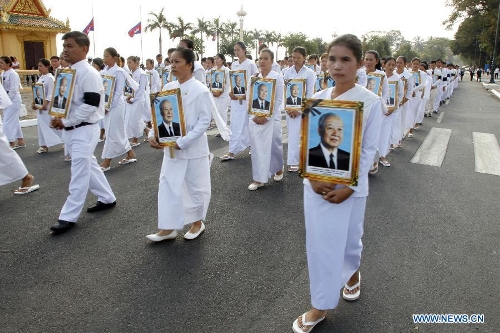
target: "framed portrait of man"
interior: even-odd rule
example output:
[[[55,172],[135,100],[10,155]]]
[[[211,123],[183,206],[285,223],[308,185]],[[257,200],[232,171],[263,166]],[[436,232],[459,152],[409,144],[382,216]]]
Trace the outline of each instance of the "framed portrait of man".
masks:
[[[33,100],[34,104],[38,106],[43,106],[44,100],[44,96],[45,96],[44,92],[44,88],[43,84],[39,83],[37,83],[32,86]]]
[[[168,79],[170,72],[166,70],[163,70],[161,78],[162,78],[162,87],[169,82]]]
[[[212,70],[211,72],[211,76],[210,80],[211,84],[211,91],[216,92],[221,92],[224,90],[225,84],[225,72],[222,70]]]
[[[180,88],[163,91],[150,95],[151,101],[151,107],[153,122],[153,129],[155,132],[155,136],[160,146],[174,146],[177,139],[186,135],[186,128]]]
[[[49,111],[49,115],[61,118],[66,118],[68,114],[74,89],[75,80],[76,76],[76,69],[58,69],[56,73],[55,83],[54,90]]]
[[[419,71],[412,71],[412,75],[414,79],[414,82],[415,86],[419,86],[421,82],[421,76]]]
[[[248,108],[248,113],[252,115],[260,116],[271,117],[273,113],[275,94],[276,84],[276,80],[264,78],[252,77],[251,80],[251,85],[249,88],[250,94]]]
[[[304,66],[310,69],[314,72],[316,73],[316,68],[314,67],[317,67],[313,64],[307,64]]]
[[[232,70],[230,72],[231,90],[234,95],[243,97],[246,93],[246,82],[247,84],[246,71],[244,70]]]
[[[152,77],[153,75],[151,71],[147,71],[146,73],[147,77],[147,81],[150,89],[152,88]]]
[[[353,186],[357,185],[359,173],[362,134],[363,102],[328,100],[306,99],[304,104],[305,108],[302,116],[300,163],[301,175],[309,179]]]
[[[305,97],[306,89],[306,79],[288,79],[284,81],[284,87],[285,109],[287,111],[302,111],[302,102]]]
[[[321,72],[317,77],[315,84],[315,92],[316,92],[330,88],[335,86],[335,81],[331,78],[327,72]]]
[[[387,99],[386,104],[388,108],[389,111],[394,111],[399,102],[398,99],[398,81],[390,81],[388,82],[389,90],[389,96]]]
[[[124,91],[123,95],[124,93],[125,98],[133,98],[134,96],[134,91],[132,87],[130,85],[128,81],[129,80],[125,80]],[[131,78],[130,78],[131,80],[133,79]]]
[[[383,81],[385,77],[383,74],[380,74],[371,72],[367,74],[367,83],[366,88],[379,96],[383,95],[382,94]]]
[[[103,81],[104,90],[105,98],[104,97],[105,103],[105,109],[110,109],[111,107],[111,103],[113,98],[115,87],[115,77],[112,76],[102,75]]]

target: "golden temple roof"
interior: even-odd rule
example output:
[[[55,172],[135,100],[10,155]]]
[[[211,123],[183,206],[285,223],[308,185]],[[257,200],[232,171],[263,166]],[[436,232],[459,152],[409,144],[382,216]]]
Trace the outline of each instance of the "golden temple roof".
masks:
[[[68,22],[64,23],[50,16],[50,10],[46,9],[41,0],[0,0],[0,29],[28,30],[29,31],[51,31],[63,33],[70,31]]]

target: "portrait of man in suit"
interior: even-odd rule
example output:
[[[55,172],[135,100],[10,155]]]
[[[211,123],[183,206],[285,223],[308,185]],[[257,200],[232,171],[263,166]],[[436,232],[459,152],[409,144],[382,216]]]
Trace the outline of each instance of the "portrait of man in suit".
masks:
[[[335,113],[330,112],[322,115],[318,122],[318,131],[321,141],[319,145],[310,149],[309,150],[309,156],[308,165],[310,166],[349,171],[350,161],[350,153],[346,152],[338,147],[342,144],[344,130],[342,119]]]
[[[43,99],[41,95],[41,88],[40,88],[36,86],[34,87],[35,95],[34,104],[37,105],[43,105]]]
[[[245,87],[242,86],[242,79],[241,75],[236,75],[235,78],[235,86],[233,89],[233,94],[236,95],[241,95],[245,94]]]
[[[260,83],[257,88],[258,98],[253,100],[252,107],[252,108],[257,109],[266,110],[270,110],[270,102],[266,100],[267,95],[268,91],[268,88],[266,84]]]
[[[299,96],[298,98],[299,88],[297,84],[292,84],[290,87],[290,95],[287,99],[286,104],[288,105],[297,106],[301,106],[301,99]]]
[[[127,80],[125,80],[124,93],[125,96],[131,96],[133,95],[133,91],[132,87],[129,84]]]
[[[109,99],[109,97],[110,91],[108,91],[109,87],[109,83],[108,80],[104,79],[103,82],[104,91],[105,97],[105,103],[108,103]]]
[[[212,83],[212,89],[220,89],[224,88],[222,86],[221,77],[219,73],[216,73],[214,77],[214,81]]]
[[[386,104],[389,106],[394,106],[395,104],[395,96],[393,92],[394,91],[392,86],[393,85],[389,84],[389,97],[387,99]]]
[[[371,91],[375,93],[376,82],[374,78],[370,78],[367,80],[367,84],[366,88]]]
[[[173,121],[174,116],[172,103],[169,100],[165,99],[160,102],[159,107],[162,118],[162,123],[158,127],[159,137],[166,137],[181,136],[180,124]]]
[[[66,103],[67,99],[65,96],[68,84],[68,78],[64,75],[59,81],[59,85],[58,94],[54,99],[54,103],[53,105],[55,108],[64,109],[66,108]]]

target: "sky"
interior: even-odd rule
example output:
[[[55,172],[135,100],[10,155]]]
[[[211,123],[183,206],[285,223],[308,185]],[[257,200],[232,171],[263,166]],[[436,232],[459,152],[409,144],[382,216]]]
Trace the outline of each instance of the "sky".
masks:
[[[320,37],[327,42],[331,41],[333,34],[353,33],[359,37],[370,31],[381,31],[400,30],[405,39],[412,40],[416,35],[426,40],[429,36],[453,38],[457,26],[450,30],[446,30],[442,23],[451,13],[451,7],[445,6],[445,0],[424,0],[419,2],[412,0],[355,0],[339,1],[315,0],[313,6],[308,6],[309,2],[287,1],[255,0],[250,1],[218,0],[211,1],[201,0],[170,1],[148,0],[133,1],[129,0],[74,1],[60,0],[44,0],[45,7],[51,10],[51,16],[64,22],[69,18],[71,29],[82,31],[94,16],[95,31],[89,33],[91,43],[89,58],[94,56],[94,43],[96,57],[102,57],[103,50],[111,45],[123,56],[137,55],[143,59],[155,57],[159,50],[158,42],[159,30],[144,32],[150,11],[158,12],[165,6],[164,13],[167,20],[177,22],[177,17],[181,15],[185,22],[195,23],[197,18],[213,19],[219,17],[223,23],[228,20],[240,22],[236,14],[242,6],[247,13],[244,22],[244,29],[270,30],[284,35],[290,32],[302,32],[311,38]],[[167,30],[163,30],[162,34],[164,55],[168,48],[175,47],[179,40],[170,41]],[[210,36],[205,41],[206,52],[204,56],[216,54],[216,44]],[[142,34],[129,37],[127,32],[141,20],[143,29]],[[283,59],[285,50],[280,48],[277,59]],[[414,9],[419,12],[417,20],[410,11]],[[58,53],[62,52],[62,40],[58,45]],[[424,12],[420,9],[426,5],[431,9]],[[270,47],[275,50],[275,46]]]

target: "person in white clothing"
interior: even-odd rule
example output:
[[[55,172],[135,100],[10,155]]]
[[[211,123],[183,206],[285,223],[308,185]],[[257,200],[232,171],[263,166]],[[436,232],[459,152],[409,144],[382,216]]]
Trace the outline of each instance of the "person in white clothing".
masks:
[[[98,197],[97,203],[93,206],[88,208],[87,212],[95,212],[114,207],[116,203],[116,198],[104,174],[93,155],[99,138],[99,128],[98,123],[104,116],[104,91],[102,78],[97,71],[88,64],[86,57],[89,49],[90,41],[87,35],[78,31],[72,31],[63,35],[63,56],[76,71],[74,88],[67,118],[54,118],[51,122],[52,127],[63,130],[63,140],[72,157],[71,168],[71,180],[69,186],[69,195],[59,215],[58,224],[50,228],[54,235],[65,232],[74,227],[84,206],[88,190]]]
[[[126,153],[128,155],[118,163],[121,165],[136,162],[137,158],[128,140],[125,125],[125,99],[123,93],[126,80],[132,88],[137,90],[138,86],[136,82],[122,68],[117,65],[121,59],[116,49],[109,47],[104,50],[103,56],[104,62],[107,66],[104,75],[115,77],[115,82],[113,95],[110,108],[105,110],[104,123],[107,136],[101,156],[103,160],[100,165],[101,169],[105,172],[109,171],[111,167],[111,163],[112,159]]]
[[[248,121],[247,108],[248,104],[247,94],[236,96],[231,90],[229,94],[231,99],[230,106],[230,123],[231,135],[229,139],[229,152],[222,156],[221,160],[224,161],[234,160],[236,155],[250,146],[250,142],[248,130]],[[249,82],[251,76],[255,75],[258,71],[255,63],[246,57],[246,45],[240,41],[235,44],[234,49],[235,55],[238,59],[233,62],[231,66],[231,70],[245,70],[247,79]]]
[[[311,309],[300,316],[293,323],[293,331],[297,333],[308,333],[325,318],[327,310],[335,309],[339,301],[339,290],[343,289],[342,294],[344,299],[351,301],[357,300],[360,295],[360,275],[359,271],[361,258],[363,227],[368,187],[368,172],[374,158],[380,130],[380,122],[382,115],[382,103],[381,98],[356,83],[357,69],[361,67],[363,62],[362,44],[355,35],[343,35],[336,38],[327,48],[329,73],[336,82],[336,86],[316,93],[313,98],[363,102],[363,115],[362,138],[359,165],[359,180],[357,186],[347,186],[326,182],[304,180],[304,214],[305,218],[307,259],[310,283]]]
[[[395,137],[399,141],[395,144],[395,148],[401,148],[402,144],[401,140],[406,134],[406,121],[407,115],[411,110],[409,101],[412,96],[414,85],[414,79],[412,75],[405,67],[407,61],[405,56],[399,56],[396,60],[396,72],[400,77],[403,82],[404,86],[404,96],[402,100],[399,104],[399,107],[401,115],[401,122],[399,126],[399,130]]]
[[[32,103],[32,108],[37,111],[37,128],[39,148],[36,152],[40,154],[49,152],[49,147],[64,143],[63,142],[61,137],[62,135],[61,131],[50,128],[51,117],[48,113],[53,94],[54,84],[54,78],[51,72],[52,70],[50,61],[46,59],[41,59],[38,63],[38,69],[41,75],[36,83],[38,83],[43,85],[44,96],[42,96],[43,101],[42,105],[38,104]]]
[[[4,132],[10,144],[11,148],[16,149],[26,147],[19,120],[21,107],[20,80],[18,73],[12,69],[12,59],[8,56],[0,56],[0,69],[3,70],[1,75],[4,89],[12,102],[12,104],[4,109],[3,113],[4,119]]]
[[[219,53],[214,57],[215,65],[215,69],[225,71],[224,80],[225,83],[223,91],[214,91],[212,92],[217,110],[225,123],[227,123],[227,114],[230,101],[229,92],[230,94],[231,89],[229,73],[229,69],[226,66],[226,59],[223,54]],[[220,137],[220,134],[216,135]]]
[[[286,116],[288,131],[288,144],[287,163],[289,172],[297,172],[299,169],[300,142],[301,128],[301,116],[302,114],[300,110],[286,110]],[[316,78],[315,72],[305,66],[306,58],[306,51],[304,47],[298,46],[292,50],[292,58],[294,65],[287,70],[284,75],[284,79],[304,79],[305,81],[306,98],[310,98],[314,93]]]
[[[267,92],[269,96],[274,96],[274,102],[271,116],[262,116],[250,115],[249,128],[251,143],[253,148],[251,157],[253,182],[247,188],[252,191],[266,184],[272,175],[273,179],[278,182],[283,179],[283,154],[282,139],[281,120],[284,95],[284,82],[281,73],[272,70],[272,65],[274,61],[274,55],[272,51],[268,49],[260,50],[259,61],[260,72],[257,76],[261,78],[273,79],[276,83],[274,86],[275,90],[274,95],[271,91]]]
[[[173,149],[160,147],[154,136],[150,135],[149,140],[151,147],[164,150],[164,155],[161,169],[158,196],[158,224],[159,232],[145,236],[150,240],[155,242],[177,238],[177,230],[181,229],[187,224],[191,224],[190,230],[184,235],[184,239],[196,239],[205,229],[204,220],[210,203],[211,189],[208,142],[206,132],[210,124],[212,99],[210,92],[206,85],[194,78],[194,70],[195,54],[191,49],[179,48],[171,54],[171,71],[179,80],[166,84],[162,90],[179,88],[181,91],[187,134],[176,141]]]
[[[136,56],[129,56],[127,59],[127,63],[128,67],[131,72],[132,78],[137,84],[139,88],[135,89],[133,97],[130,96],[126,98],[125,120],[128,138],[131,139],[130,143],[133,148],[140,145],[138,138],[142,136],[145,125],[143,120],[143,116],[146,100],[146,91],[148,88],[147,78],[145,73],[139,66],[140,58]],[[148,100],[147,102],[149,106],[149,95],[147,94]]]

